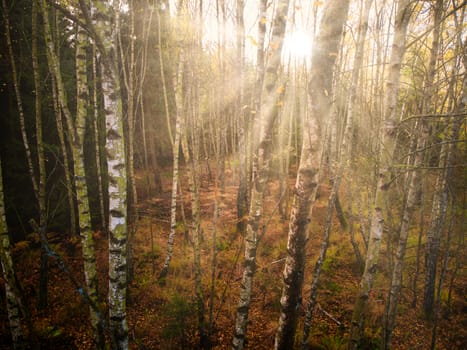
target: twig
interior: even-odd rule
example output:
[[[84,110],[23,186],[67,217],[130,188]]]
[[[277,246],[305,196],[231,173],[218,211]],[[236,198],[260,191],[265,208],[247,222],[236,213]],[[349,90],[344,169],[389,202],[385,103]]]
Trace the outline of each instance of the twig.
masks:
[[[441,170],[458,168],[462,168],[467,167],[467,163],[463,163],[461,164],[457,164],[449,166],[438,167],[422,166],[417,167],[409,165],[402,164],[398,165],[393,165],[394,170],[395,169],[401,169],[409,171],[413,171],[418,169],[435,170]]]
[[[85,30],[93,38],[94,34],[86,24],[79,18],[67,9],[61,5],[52,0],[46,0],[49,5],[50,5],[59,11],[67,18],[71,21],[77,24]]]
[[[269,264],[268,266],[278,263],[282,262],[283,261],[287,259],[285,258],[281,258],[281,259],[274,261],[270,263]]]
[[[340,326],[343,324],[339,321],[329,313],[323,309],[319,303],[317,303],[317,306],[320,311],[321,311],[328,317],[332,320],[339,326]]]
[[[279,199],[276,204],[272,212],[269,217],[267,222],[263,225],[262,230],[258,238],[258,242],[262,239],[266,232],[266,230],[279,207],[280,203],[281,202],[283,197],[286,192],[287,188],[284,188]]]
[[[402,120],[398,123],[400,127],[400,125],[413,119],[426,118],[442,118],[461,117],[466,117],[467,113],[463,112],[459,113],[455,113],[439,114],[418,114],[412,115]]]

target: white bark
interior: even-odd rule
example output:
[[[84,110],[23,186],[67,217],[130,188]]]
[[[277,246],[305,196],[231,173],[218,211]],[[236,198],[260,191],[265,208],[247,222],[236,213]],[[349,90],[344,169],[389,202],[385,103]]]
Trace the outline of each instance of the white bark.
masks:
[[[21,325],[20,310],[21,310],[19,297],[15,284],[14,267],[10,252],[10,242],[5,214],[5,209],[3,191],[3,179],[2,175],[1,162],[0,163],[0,257],[4,282],[5,283],[6,301],[9,324],[12,340],[14,350],[24,349],[26,345]]]
[[[348,345],[349,350],[359,348],[364,329],[364,325],[369,296],[373,283],[378,263],[384,222],[384,210],[386,198],[392,177],[391,168],[395,146],[396,110],[399,86],[401,64],[405,50],[405,42],[408,24],[412,10],[412,2],[408,0],[399,0],[395,26],[395,30],[390,61],[390,67],[387,82],[387,88],[385,96],[385,113],[383,123],[381,127],[380,165],[371,223],[369,242],[365,264],[365,268],[362,276],[352,318],[350,337]]]
[[[112,348],[116,350],[128,349],[128,327],[126,317],[127,268],[127,240],[128,236],[127,217],[127,181],[123,126],[122,98],[120,89],[119,72],[115,58],[117,57],[117,33],[119,29],[119,2],[114,1],[110,8],[105,0],[97,0],[92,2],[92,22],[87,12],[84,0],[80,0],[80,4],[88,25],[93,27],[97,36],[98,58],[102,66],[102,92],[104,99],[104,109],[106,117],[106,144],[109,185],[108,191],[109,195],[109,292],[108,296],[110,325]]]
[[[289,1],[281,0],[277,5],[270,47],[272,48],[265,74],[261,95],[261,101],[259,111],[257,133],[255,132],[256,141],[254,146],[255,152],[253,164],[252,185],[245,241],[244,268],[241,285],[239,302],[237,308],[234,332],[232,343],[232,349],[242,349],[244,345],[250,305],[253,281],[256,267],[256,254],[259,224],[262,216],[264,190],[268,179],[272,130],[277,113],[274,109],[278,98],[282,92],[279,88],[277,73],[279,67]]]

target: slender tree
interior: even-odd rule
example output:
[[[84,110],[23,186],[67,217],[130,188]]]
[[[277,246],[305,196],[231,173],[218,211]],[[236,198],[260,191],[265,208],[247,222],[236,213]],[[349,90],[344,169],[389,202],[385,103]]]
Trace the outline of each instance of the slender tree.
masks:
[[[182,92],[182,96],[177,101],[177,109],[181,102],[184,109],[178,111],[183,111],[186,117],[181,119],[181,146],[187,167],[188,180],[192,215],[191,228],[191,235],[193,247],[194,290],[195,294],[199,339],[201,348],[206,349],[211,347],[210,340],[207,331],[205,312],[205,299],[203,291],[202,278],[203,271],[201,264],[201,244],[203,240],[203,232],[201,226],[201,216],[202,218],[200,199],[201,174],[200,163],[200,127],[198,119],[200,115],[200,80],[197,73],[201,67],[202,33],[202,1],[200,1],[196,10],[190,17],[188,10],[188,4],[185,4],[184,13],[198,26],[194,34],[185,36],[184,41],[185,46],[181,52],[180,69],[183,69],[183,76],[178,77],[184,81],[178,92]],[[192,57],[188,61],[186,57]]]
[[[91,216],[84,164],[84,138],[88,117],[87,113],[89,104],[87,70],[87,62],[86,53],[89,43],[89,39],[83,27],[78,26],[76,40],[76,64],[77,102],[75,124],[76,134],[76,138],[73,143],[73,150],[74,166],[76,197],[78,205],[79,217],[79,230],[83,252],[84,268],[85,277],[88,295],[94,305],[98,305],[98,282],[94,242],[91,224]],[[93,330],[93,338],[96,349],[103,349],[105,346],[102,315],[94,308],[90,306],[91,323]]]
[[[43,141],[41,103],[41,88],[38,56],[37,52],[38,46],[38,28],[37,24],[38,8],[37,1],[32,1],[32,61],[34,81],[35,91],[35,109],[36,131],[36,139],[39,181],[38,182],[38,193],[39,215],[39,225],[44,232],[46,231],[47,223],[46,188],[46,173]],[[40,294],[39,305],[41,309],[47,307],[48,259],[46,249],[41,249],[40,268]]]
[[[10,31],[9,10],[5,0],[2,0],[3,14],[5,29],[5,34],[12,75],[13,86],[15,93],[22,139],[23,145],[25,149],[29,175],[32,183],[34,194],[38,204],[40,221],[41,228],[45,231],[46,227],[47,214],[45,192],[46,178],[42,134],[42,121],[40,97],[39,72],[37,52],[37,4],[33,4],[32,19],[33,36],[32,37],[32,54],[33,72],[35,87],[36,136],[37,156],[39,171],[39,176],[37,176],[32,157],[28,138],[26,130],[25,116],[22,99],[20,91],[20,82],[17,71]],[[39,287],[39,308],[45,308],[47,304],[48,278],[48,263],[47,255],[43,246],[41,246],[40,270]]]
[[[451,143],[455,143],[458,137],[461,127],[461,119],[456,117],[449,127],[449,142],[442,145],[438,164],[439,169],[436,179],[434,190],[429,227],[427,233],[427,240],[425,246],[425,282],[424,289],[423,310],[427,318],[433,318],[435,298],[435,285],[436,281],[438,260],[440,249],[440,239],[445,224],[449,192],[449,183],[448,181],[450,169],[453,163],[455,154]],[[463,93],[458,106],[459,113],[465,113],[467,97],[466,88],[467,84],[464,76],[463,89]]]
[[[295,336],[298,312],[301,301],[301,292],[303,283],[307,234],[307,228],[319,181],[319,172],[321,160],[321,129],[323,123],[330,112],[334,64],[346,19],[350,1],[333,0],[326,4],[321,22],[320,34],[318,35],[312,55],[312,66],[310,74],[313,78],[309,83],[309,91],[311,103],[310,115],[305,118],[301,156],[294,191],[294,197],[290,216],[287,249],[287,256],[284,268],[283,277],[284,283],[281,300],[281,312],[275,340],[275,349],[289,349],[293,347]]]
[[[21,307],[22,301],[17,286],[17,282],[14,270],[13,261],[10,252],[10,241],[5,214],[5,208],[3,192],[3,182],[1,160],[0,161],[0,258],[5,288],[9,326],[12,339],[13,349],[17,350],[26,349],[26,343],[21,324]]]
[[[120,29],[116,33],[120,56],[121,70],[125,89],[126,103],[125,108],[126,116],[123,120],[126,140],[125,144],[126,150],[127,182],[128,193],[127,204],[128,235],[127,244],[127,268],[128,270],[127,279],[129,283],[133,277],[133,244],[139,218],[138,209],[138,200],[137,196],[134,157],[134,139],[136,118],[135,114],[136,74],[135,45],[136,38],[135,35],[135,5],[133,0],[128,0],[129,30],[126,56],[123,50],[122,35]]]
[[[273,23],[272,36],[270,44],[271,50],[262,85],[260,106],[257,113],[259,113],[256,140],[254,148],[252,179],[252,185],[250,197],[250,205],[247,223],[245,243],[244,267],[240,291],[240,298],[237,308],[235,325],[232,345],[232,349],[242,349],[244,345],[252,290],[253,278],[256,267],[256,255],[259,225],[262,215],[264,192],[268,179],[268,174],[270,167],[272,129],[277,115],[276,104],[282,91],[278,74],[279,69],[289,3],[289,0],[280,0],[277,5],[275,17]]]
[[[337,162],[337,166],[332,183],[332,187],[329,196],[325,222],[324,236],[321,245],[320,253],[314,269],[309,301],[305,320],[302,344],[303,349],[306,345],[309,333],[312,317],[316,303],[317,289],[322,265],[326,257],[327,249],[329,245],[334,207],[338,207],[338,193],[344,172],[352,151],[352,145],[351,141],[354,119],[354,111],[357,93],[357,89],[363,58],[363,53],[364,45],[368,23],[368,16],[371,5],[371,1],[367,0],[363,5],[360,17],[360,23],[352,73],[350,91],[347,104],[347,117],[345,121],[342,142],[340,158],[335,160]],[[330,32],[334,35],[340,35],[333,40],[339,40],[342,34],[338,32],[338,25],[341,29],[345,21],[347,12],[337,16],[332,14],[329,26]],[[337,41],[331,52],[337,52],[339,42]],[[339,12],[345,10],[339,9],[339,5],[335,5]],[[326,88],[330,89],[332,80]],[[337,113],[335,105],[333,113]],[[313,88],[319,90],[319,85]],[[322,31],[325,28],[322,23]],[[333,139],[333,143],[338,141]],[[332,57],[331,53],[327,55]]]
[[[399,0],[395,22],[395,30],[390,60],[390,66],[387,81],[384,119],[381,128],[380,166],[378,172],[378,180],[372,213],[370,234],[364,272],[361,279],[358,293],[353,312],[350,335],[348,349],[359,349],[363,335],[364,325],[370,292],[372,288],[380,251],[384,220],[384,209],[388,190],[392,181],[392,172],[391,168],[395,144],[397,119],[396,109],[399,87],[401,63],[405,50],[405,42],[408,24],[412,11],[413,3],[409,0]]]
[[[191,142],[191,153],[188,141],[190,136],[186,134],[191,130],[187,127],[188,121],[191,128],[194,128],[192,111],[186,111],[190,118],[182,121],[182,127],[183,133],[181,141],[181,146],[185,160],[188,164],[187,168],[192,215],[191,230],[193,242],[195,283],[195,290],[197,305],[198,329],[200,336],[200,342],[203,349],[206,340],[204,308],[204,299],[201,282],[201,252],[200,248],[201,238],[201,213],[199,193],[199,181],[200,177],[199,164],[199,144],[197,144],[198,133],[193,131],[190,138]],[[187,101],[189,102],[193,103],[193,101]]]
[[[236,41],[238,73],[238,92],[236,113],[237,117],[238,143],[239,171],[239,183],[237,197],[237,232],[244,232],[245,228],[245,216],[248,208],[248,204],[247,153],[247,128],[244,109],[244,59],[245,43],[244,38],[245,34],[244,21],[244,0],[236,0]]]
[[[119,77],[119,71],[116,60],[118,54],[117,47],[117,34],[119,30],[119,22],[120,6],[119,2],[112,2],[111,6],[104,0],[93,1],[91,5],[91,18],[84,0],[80,0],[80,8],[86,20],[86,24],[91,28],[98,48],[97,55],[102,68],[101,86],[104,102],[104,109],[106,116],[106,145],[108,176],[109,210],[109,293],[108,297],[109,307],[109,322],[112,344],[112,348],[117,350],[128,349],[128,328],[126,316],[127,274],[127,241],[128,237],[127,222],[127,186],[126,167],[123,126],[123,111]]]
[[[102,154],[100,145],[99,118],[102,113],[100,113],[100,105],[98,102],[98,75],[96,55],[96,44],[92,43],[92,95],[93,127],[95,143],[95,154],[96,172],[98,188],[99,211],[99,215],[101,223],[101,229],[105,232],[107,232],[107,220],[105,214],[105,204],[103,182],[103,174],[101,162],[102,162]]]
[[[44,27],[44,35],[47,48],[47,57],[52,74],[56,83],[60,108],[64,113],[67,129],[67,134],[70,140],[72,151],[74,179],[79,216],[78,224],[83,254],[85,276],[87,292],[93,305],[98,305],[98,282],[93,234],[91,226],[91,217],[84,162],[84,139],[89,99],[88,93],[87,64],[86,53],[89,40],[84,28],[78,26],[76,38],[76,66],[77,98],[76,117],[73,118],[69,109],[59,62],[52,37],[47,4],[45,0],[41,0],[41,5]],[[96,348],[101,349],[105,347],[105,340],[103,332],[102,316],[96,308],[90,307],[90,313],[94,339]]]
[[[172,182],[171,205],[170,210],[171,214],[170,221],[170,230],[167,247],[167,252],[163,267],[159,275],[159,279],[164,278],[167,274],[171,259],[172,259],[177,222],[176,221],[177,196],[179,185],[179,157],[180,151],[181,129],[181,121],[183,110],[182,86],[183,80],[183,72],[184,62],[182,49],[180,49],[178,67],[177,78],[175,86],[176,113],[175,132],[174,144],[172,145],[173,167]]]
[[[406,191],[405,201],[399,231],[399,240],[396,254],[396,258],[392,273],[384,320],[383,331],[383,349],[390,349],[391,345],[392,332],[395,326],[396,310],[402,285],[403,260],[404,260],[409,230],[413,214],[419,202],[418,195],[421,184],[421,167],[425,156],[424,152],[429,136],[429,127],[427,121],[422,117],[417,123],[417,128],[414,135],[417,139],[416,153],[413,165],[413,169],[408,176],[408,187]],[[434,93],[433,81],[435,76],[440,34],[440,24],[443,7],[443,0],[437,0],[435,4],[434,15],[434,27],[432,45],[430,52],[430,59],[425,84],[427,93],[425,99],[423,110],[426,114],[431,106],[430,102]]]

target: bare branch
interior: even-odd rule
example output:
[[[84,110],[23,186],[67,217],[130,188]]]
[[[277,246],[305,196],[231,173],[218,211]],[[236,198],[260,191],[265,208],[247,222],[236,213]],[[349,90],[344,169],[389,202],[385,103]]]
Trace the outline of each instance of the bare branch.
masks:
[[[441,118],[460,117],[465,117],[467,116],[467,112],[460,112],[458,113],[438,114],[421,114],[413,115],[404,119],[399,122],[399,126],[404,123],[414,119],[423,118]]]

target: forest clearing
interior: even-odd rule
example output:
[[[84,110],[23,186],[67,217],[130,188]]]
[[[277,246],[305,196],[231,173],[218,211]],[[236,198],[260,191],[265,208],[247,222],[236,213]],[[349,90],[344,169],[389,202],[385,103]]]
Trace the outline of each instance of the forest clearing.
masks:
[[[0,349],[233,349],[316,350],[467,349],[467,287],[465,234],[467,230],[467,0],[1,0],[0,103],[4,111],[0,120]]]

